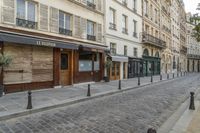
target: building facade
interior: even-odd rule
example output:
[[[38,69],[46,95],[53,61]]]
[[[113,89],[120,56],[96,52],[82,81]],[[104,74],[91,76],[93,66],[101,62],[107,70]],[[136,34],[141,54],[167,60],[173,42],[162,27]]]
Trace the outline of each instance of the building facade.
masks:
[[[111,78],[109,79],[114,80],[130,78],[137,76],[140,70],[141,54],[141,46],[139,38],[139,33],[141,32],[142,26],[142,20],[141,5],[141,1],[139,0],[106,0],[105,3],[105,41],[106,45],[110,48],[110,55],[107,56],[112,60],[112,62],[111,67],[109,72],[106,74]]]
[[[140,35],[141,41],[143,45],[142,47],[143,67],[143,74],[144,76],[160,74],[161,70],[161,54],[164,50],[166,47],[166,43],[161,37],[160,25],[161,21],[160,16],[161,13],[160,8],[160,0],[143,0],[142,9],[144,10],[142,11],[143,17],[142,32]]]
[[[195,17],[190,14],[192,13],[188,13],[187,16],[187,59],[188,57],[187,62],[188,62],[187,65],[187,71],[190,72],[200,72],[200,42],[197,42],[196,38],[195,38],[192,36],[194,27],[200,22],[196,22],[191,18]]]
[[[0,6],[1,8],[0,13],[1,17],[0,24],[0,42],[1,52],[8,55],[13,59],[11,64],[6,68],[3,71],[1,75],[1,81],[5,86],[5,92],[10,92],[21,91],[29,89],[33,89],[55,87],[70,85],[77,83],[94,81],[98,81],[102,80],[104,71],[104,52],[106,48],[103,42],[104,19],[103,2],[102,0],[58,0],[54,1],[40,0],[0,0]]]

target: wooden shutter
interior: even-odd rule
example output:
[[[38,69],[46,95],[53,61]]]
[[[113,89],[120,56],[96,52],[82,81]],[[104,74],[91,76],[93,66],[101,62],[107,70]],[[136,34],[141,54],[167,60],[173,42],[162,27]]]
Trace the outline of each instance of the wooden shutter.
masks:
[[[104,1],[100,0],[96,0],[96,9],[101,12],[102,10],[102,2]]]
[[[87,20],[83,18],[81,18],[81,24],[80,22],[81,26],[81,38],[87,39],[85,38],[87,38]]]
[[[96,36],[96,40],[99,42],[102,42],[102,25],[100,24],[96,24],[97,28],[95,29],[97,29],[96,34],[97,32]]]
[[[15,1],[13,0],[3,0],[2,15],[2,21],[3,23],[14,24],[15,22]]]
[[[39,24],[39,29],[44,31],[48,31],[49,22],[48,18],[49,14],[48,16],[49,12],[48,14],[48,6],[43,4],[40,4],[39,9],[40,9],[39,14],[40,14],[39,19],[40,19]]]
[[[53,32],[58,33],[59,31],[59,10],[55,8],[51,7],[50,10],[50,31]]]
[[[78,16],[74,16],[74,32],[73,32],[75,37],[78,37],[79,39],[80,35],[80,29],[81,31],[80,26],[81,26],[80,23],[80,17]]]

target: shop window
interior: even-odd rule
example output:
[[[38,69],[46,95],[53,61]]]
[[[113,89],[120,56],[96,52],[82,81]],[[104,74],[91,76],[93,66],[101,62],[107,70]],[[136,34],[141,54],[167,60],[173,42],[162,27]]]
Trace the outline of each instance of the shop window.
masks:
[[[68,54],[61,54],[61,70],[67,70],[68,68]]]
[[[92,53],[91,52],[87,52],[83,51],[85,52],[80,52],[79,55],[79,71],[81,72],[88,71],[92,71]]]
[[[94,55],[94,69],[95,71],[100,70],[100,57],[99,53],[98,53]]]
[[[17,26],[19,26],[32,29],[36,29],[37,27],[36,16],[37,12],[36,8],[37,10],[37,6],[36,3],[35,3],[31,1],[21,0],[17,0],[17,12],[16,17],[17,15],[16,22]]]

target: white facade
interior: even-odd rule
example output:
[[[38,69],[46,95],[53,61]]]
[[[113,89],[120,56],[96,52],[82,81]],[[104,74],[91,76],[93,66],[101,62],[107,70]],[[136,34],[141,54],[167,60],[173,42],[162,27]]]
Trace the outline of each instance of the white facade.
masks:
[[[123,4],[122,0],[106,0],[105,3],[105,41],[106,45],[110,48],[110,44],[112,43],[116,44],[116,55],[120,55],[137,58],[137,57],[141,58],[142,54],[142,46],[140,43],[140,34],[142,31],[142,19],[141,0],[128,0],[124,3]],[[120,79],[123,79],[123,62],[122,60],[120,67]],[[128,47],[127,48],[127,54],[124,55],[124,46]],[[123,21],[123,15],[126,16],[126,24]],[[137,50],[137,55],[135,54],[134,56],[134,48],[138,49]],[[123,33],[123,27],[125,25],[127,25],[126,26],[124,30],[128,33]],[[136,22],[136,25],[134,25],[134,22]],[[113,25],[114,23],[114,28],[112,27]],[[133,2],[135,1],[135,5]]]

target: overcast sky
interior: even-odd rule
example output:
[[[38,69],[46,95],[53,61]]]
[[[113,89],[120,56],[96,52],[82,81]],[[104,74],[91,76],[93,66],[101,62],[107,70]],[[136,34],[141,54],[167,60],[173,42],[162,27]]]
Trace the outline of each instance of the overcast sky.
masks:
[[[200,0],[183,0],[185,4],[186,13],[187,12],[191,12],[192,14],[199,13],[200,13],[200,11],[197,11],[196,9],[199,2],[200,4]]]

